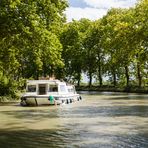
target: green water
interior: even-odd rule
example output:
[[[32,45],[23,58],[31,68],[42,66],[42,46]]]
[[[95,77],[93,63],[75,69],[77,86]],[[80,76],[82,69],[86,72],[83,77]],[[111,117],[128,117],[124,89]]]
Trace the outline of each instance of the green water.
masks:
[[[0,105],[0,148],[66,148],[123,148],[148,148],[148,95],[129,94],[113,93],[95,93],[82,92],[83,101],[76,102],[71,104],[58,106],[51,106],[29,107],[23,107],[19,106],[19,103],[4,103]]]

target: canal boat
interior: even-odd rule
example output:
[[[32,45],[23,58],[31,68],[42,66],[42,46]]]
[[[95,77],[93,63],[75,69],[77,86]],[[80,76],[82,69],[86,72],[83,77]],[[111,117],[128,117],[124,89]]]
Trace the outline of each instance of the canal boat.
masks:
[[[22,95],[20,104],[23,106],[30,106],[47,105],[53,105],[68,104],[73,102],[78,101],[82,99],[80,95],[76,92],[75,87],[76,86],[68,84],[65,82],[63,82],[59,80],[29,80],[27,81],[26,92]]]

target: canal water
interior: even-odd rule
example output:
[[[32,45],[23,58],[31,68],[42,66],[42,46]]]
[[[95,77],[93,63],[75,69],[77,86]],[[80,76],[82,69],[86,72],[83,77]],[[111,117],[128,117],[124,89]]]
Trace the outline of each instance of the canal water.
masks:
[[[0,104],[0,148],[67,148],[148,148],[148,95],[131,94],[117,93],[111,93],[81,92],[84,100],[67,105],[55,106],[25,107],[21,107],[18,103],[6,103]]]

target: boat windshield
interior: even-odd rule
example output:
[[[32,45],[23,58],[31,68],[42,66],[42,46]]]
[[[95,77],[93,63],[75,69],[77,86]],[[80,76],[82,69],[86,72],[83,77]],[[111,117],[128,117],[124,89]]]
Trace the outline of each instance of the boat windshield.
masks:
[[[36,85],[28,85],[27,88],[27,92],[36,92]]]
[[[68,88],[68,92],[71,93],[75,93],[75,87],[73,86],[69,86]]]
[[[60,85],[60,91],[62,92],[66,92],[66,86],[64,85]]]

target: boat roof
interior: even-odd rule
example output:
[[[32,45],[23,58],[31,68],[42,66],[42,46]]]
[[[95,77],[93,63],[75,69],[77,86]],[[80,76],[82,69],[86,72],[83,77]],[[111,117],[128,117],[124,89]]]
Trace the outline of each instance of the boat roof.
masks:
[[[62,82],[59,80],[27,80],[27,84],[47,84],[45,83],[54,84],[60,83],[64,83],[66,82]]]

